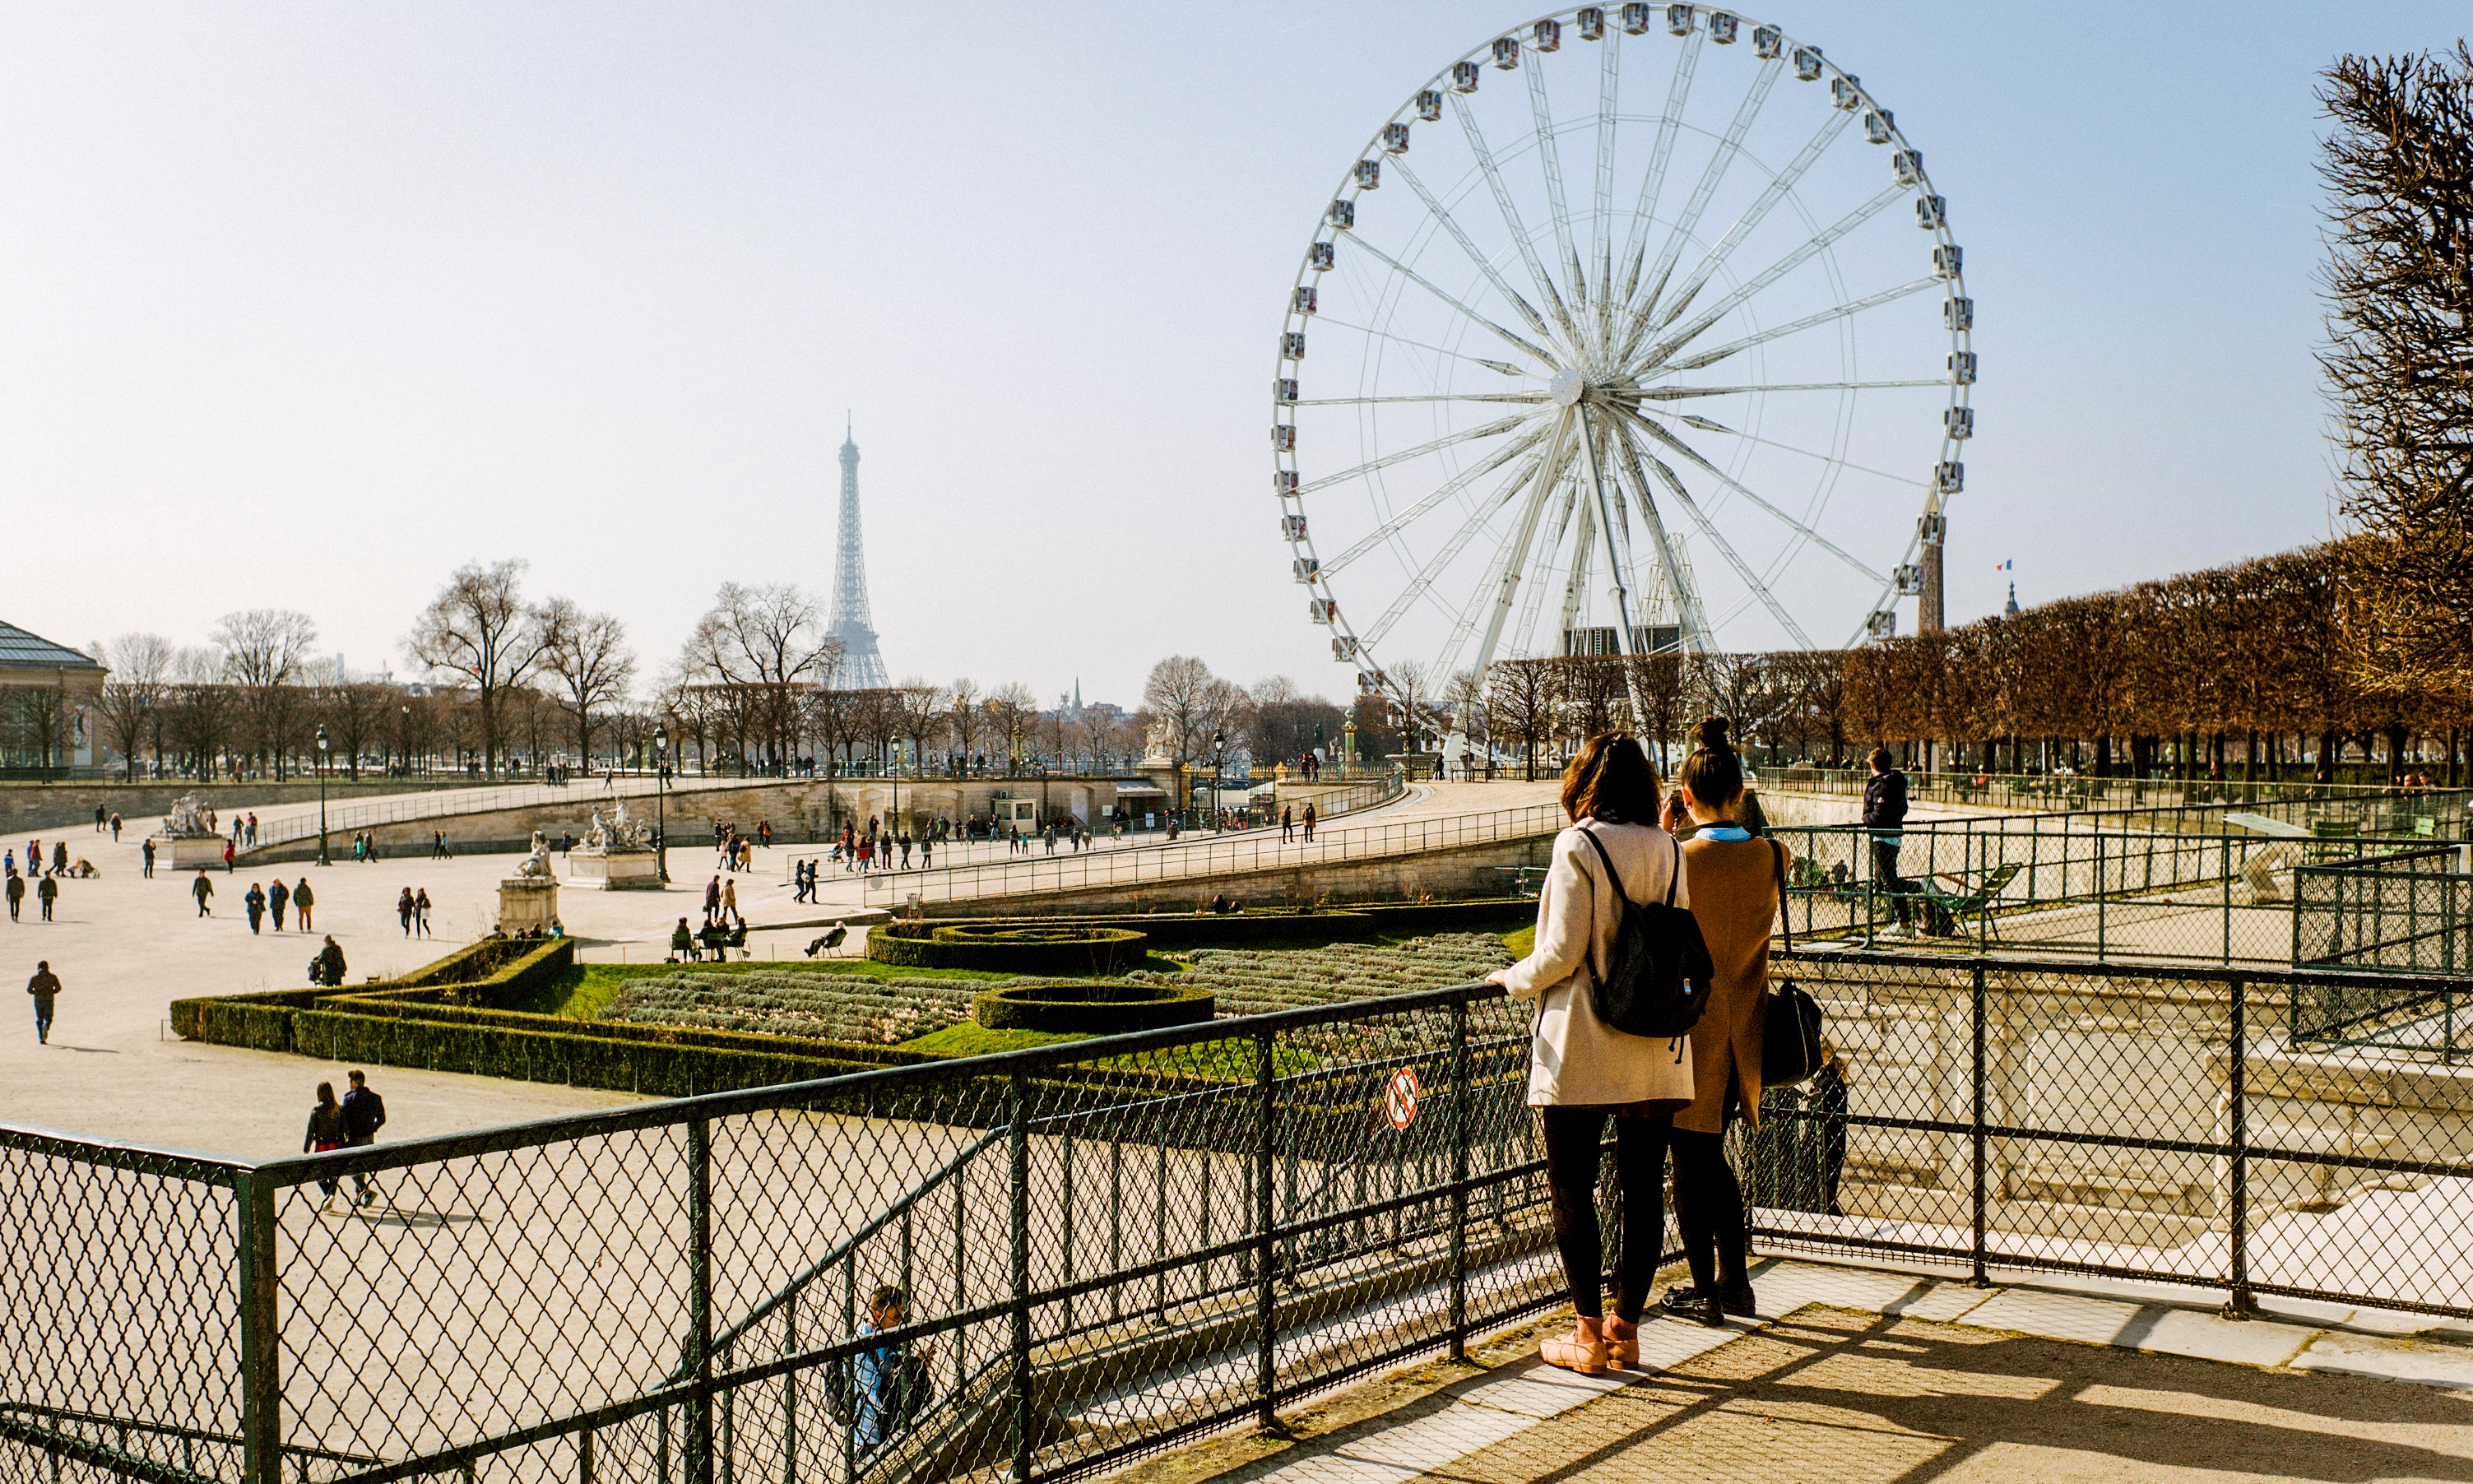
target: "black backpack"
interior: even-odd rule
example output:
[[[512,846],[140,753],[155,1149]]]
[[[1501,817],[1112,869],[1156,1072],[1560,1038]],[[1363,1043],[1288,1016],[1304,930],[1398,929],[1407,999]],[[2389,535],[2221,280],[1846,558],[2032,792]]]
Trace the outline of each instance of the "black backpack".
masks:
[[[1673,896],[1683,869],[1678,845],[1669,839],[1676,854],[1664,902],[1633,903],[1624,892],[1607,851],[1591,830],[1579,830],[1597,851],[1621,910],[1610,963],[1595,976],[1591,1001],[1598,1018],[1614,1030],[1647,1038],[1673,1040],[1682,1037],[1700,1019],[1714,990],[1714,963],[1697,923],[1689,910],[1673,906]]]

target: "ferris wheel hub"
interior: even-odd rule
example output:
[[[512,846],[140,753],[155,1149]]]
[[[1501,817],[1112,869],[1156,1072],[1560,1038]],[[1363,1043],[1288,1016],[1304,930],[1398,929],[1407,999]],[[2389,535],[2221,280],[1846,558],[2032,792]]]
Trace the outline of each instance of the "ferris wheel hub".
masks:
[[[1549,397],[1555,405],[1568,408],[1576,404],[1587,389],[1586,379],[1577,370],[1568,368],[1555,371],[1549,379],[1548,386]]]

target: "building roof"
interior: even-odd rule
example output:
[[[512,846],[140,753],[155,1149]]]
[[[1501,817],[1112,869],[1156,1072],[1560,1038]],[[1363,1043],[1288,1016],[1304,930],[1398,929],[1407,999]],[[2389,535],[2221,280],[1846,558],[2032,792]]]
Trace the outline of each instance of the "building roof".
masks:
[[[46,639],[5,622],[0,622],[0,669],[39,669],[103,671],[106,667],[87,655]]]

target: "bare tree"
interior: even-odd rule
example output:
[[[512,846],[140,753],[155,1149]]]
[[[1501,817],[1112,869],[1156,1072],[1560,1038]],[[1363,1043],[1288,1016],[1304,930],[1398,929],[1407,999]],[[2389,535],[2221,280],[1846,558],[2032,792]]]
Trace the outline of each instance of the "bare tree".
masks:
[[[305,697],[300,686],[318,631],[308,615],[284,610],[252,610],[223,615],[210,637],[223,653],[227,677],[242,690],[241,704],[253,730],[252,745],[265,755],[276,778],[280,779]]]
[[[973,741],[985,724],[985,714],[981,707],[981,697],[977,683],[962,677],[944,689],[941,700],[946,712],[948,727],[953,736],[965,770],[972,754]]]
[[[334,757],[343,763],[350,778],[359,779],[362,756],[381,745],[381,738],[395,706],[396,691],[368,681],[355,681],[331,659],[308,666],[312,715],[327,730]]]
[[[2453,54],[2341,59],[2325,72],[2318,101],[2334,124],[2319,169],[2329,194],[2330,259],[2323,275],[2331,344],[2320,358],[2342,428],[2341,512],[2364,535],[2346,546],[2342,660],[2357,684],[2392,697],[2435,690],[2473,698],[2473,49],[2460,39]]]
[[[525,562],[508,560],[486,566],[473,562],[458,569],[417,621],[405,646],[410,658],[433,672],[452,675],[472,685],[483,771],[496,768],[501,735],[500,705],[505,694],[530,678],[561,637],[551,616],[523,603],[519,587]]]
[[[999,686],[989,694],[984,705],[991,725],[1003,743],[1008,778],[1015,774],[1019,766],[1021,741],[1036,718],[1038,711],[1036,697],[1026,684],[1017,682]]]
[[[1206,754],[1212,735],[1225,734],[1234,721],[1241,718],[1250,700],[1241,688],[1212,674],[1205,662],[1193,657],[1174,656],[1156,663],[1144,686],[1144,706],[1166,730],[1172,758],[1180,766]]]
[[[589,773],[594,712],[622,701],[635,681],[636,658],[626,643],[624,626],[613,614],[585,612],[570,599],[556,596],[543,607],[546,621],[556,636],[542,662],[560,687],[559,705],[573,720],[579,764]]]
[[[1499,660],[1491,667],[1488,710],[1496,735],[1523,746],[1525,778],[1535,779],[1537,749],[1551,738],[1555,708],[1555,688],[1547,660]]]
[[[169,640],[158,634],[131,633],[111,641],[104,658],[110,673],[98,699],[99,714],[108,737],[123,755],[132,779],[139,746],[151,739],[156,763],[160,764],[164,704],[171,682],[175,651]]]
[[[919,771],[924,771],[929,741],[944,724],[944,706],[938,688],[922,678],[905,678],[895,688],[893,697],[900,730],[912,743],[914,765]]]

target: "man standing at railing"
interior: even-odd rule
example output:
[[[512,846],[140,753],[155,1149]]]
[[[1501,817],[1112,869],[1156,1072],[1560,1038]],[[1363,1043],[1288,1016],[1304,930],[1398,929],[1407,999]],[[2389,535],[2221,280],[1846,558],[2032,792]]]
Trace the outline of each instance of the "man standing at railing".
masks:
[[[1868,755],[1873,776],[1866,787],[1861,823],[1869,830],[1875,880],[1881,890],[1890,895],[1900,936],[1910,932],[1909,895],[1915,890],[1914,883],[1898,874],[1898,859],[1903,843],[1902,828],[1908,810],[1908,776],[1892,766],[1893,756],[1885,746],[1876,746]]]

